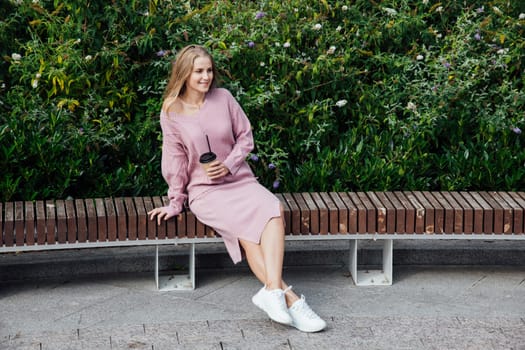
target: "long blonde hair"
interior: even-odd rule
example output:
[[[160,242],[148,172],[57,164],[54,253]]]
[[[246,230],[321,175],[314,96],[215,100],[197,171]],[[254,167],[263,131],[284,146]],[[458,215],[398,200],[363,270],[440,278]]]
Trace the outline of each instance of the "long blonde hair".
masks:
[[[210,90],[216,86],[217,76],[216,66],[212,56],[209,53],[204,47],[196,45],[189,45],[180,50],[176,57],[176,60],[173,62],[170,77],[163,96],[164,99],[172,98],[173,100],[184,93],[186,88],[185,85],[186,81],[192,72],[195,59],[199,57],[208,57],[212,63],[213,77],[210,87]]]

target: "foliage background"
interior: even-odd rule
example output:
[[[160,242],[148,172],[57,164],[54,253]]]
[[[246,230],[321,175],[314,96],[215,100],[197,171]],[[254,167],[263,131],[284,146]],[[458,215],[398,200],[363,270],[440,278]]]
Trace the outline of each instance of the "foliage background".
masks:
[[[220,67],[223,83],[239,100],[253,124],[257,147],[249,161],[264,184],[275,191],[412,190],[525,190],[524,103],[525,3],[509,0],[440,2],[427,0],[354,1],[302,0],[280,1],[225,1],[97,0],[85,1],[3,0],[0,7],[0,201],[34,199],[164,194],[167,188],[160,174],[160,131],[158,117],[163,89],[176,51],[191,42],[208,46]]]

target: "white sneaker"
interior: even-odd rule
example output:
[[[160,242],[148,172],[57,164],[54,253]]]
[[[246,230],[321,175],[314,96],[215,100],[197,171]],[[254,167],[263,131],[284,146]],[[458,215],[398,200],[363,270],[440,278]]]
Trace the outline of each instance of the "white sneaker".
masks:
[[[252,297],[252,302],[258,307],[262,310],[266,312],[269,317],[274,321],[282,324],[291,325],[292,323],[292,318],[288,310],[285,299],[285,292],[291,288],[290,286],[284,291],[280,289],[267,290],[265,285],[259,291],[259,292]]]
[[[293,321],[292,326],[304,332],[317,332],[323,330],[326,326],[326,322],[317,315],[309,306],[305,301],[305,297],[301,294],[301,299],[297,300],[288,310],[291,316]]]

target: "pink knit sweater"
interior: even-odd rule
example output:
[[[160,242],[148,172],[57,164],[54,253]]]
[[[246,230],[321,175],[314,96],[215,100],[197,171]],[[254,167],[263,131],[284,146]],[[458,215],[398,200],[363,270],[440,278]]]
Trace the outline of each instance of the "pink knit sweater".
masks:
[[[238,103],[228,90],[221,88],[215,88],[207,92],[204,103],[196,114],[190,115],[182,115],[171,112],[167,113],[161,110],[160,119],[163,134],[162,157],[162,174],[169,187],[168,192],[170,204],[167,208],[169,216],[176,215],[182,211],[184,202],[187,198],[190,204],[196,198],[209,191],[213,190],[222,184],[236,182],[257,181],[245,160],[248,154],[253,148],[253,137],[250,123],[242,109]],[[199,160],[200,155],[208,151],[206,135],[208,135],[212,151],[217,154],[217,160],[221,161],[230,170],[230,174],[219,180],[210,180],[200,165]]]

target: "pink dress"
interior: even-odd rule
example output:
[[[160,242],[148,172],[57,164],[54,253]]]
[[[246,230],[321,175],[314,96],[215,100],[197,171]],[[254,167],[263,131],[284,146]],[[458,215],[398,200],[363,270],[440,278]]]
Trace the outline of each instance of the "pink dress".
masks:
[[[192,116],[161,112],[160,119],[163,135],[162,158],[162,174],[169,187],[168,192],[170,204],[167,208],[173,215],[180,213],[187,199],[191,210],[201,222],[215,229],[222,237],[228,252],[234,263],[239,263],[242,259],[238,238],[259,244],[261,235],[267,223],[271,218],[280,216],[280,202],[275,196],[258,182],[246,161],[247,154],[253,149],[253,138],[250,123],[242,109],[228,90],[221,88],[216,88],[209,91],[200,110]],[[210,140],[211,149],[230,171],[230,174],[219,180],[210,180],[199,163],[200,155],[208,151],[206,134]]]

